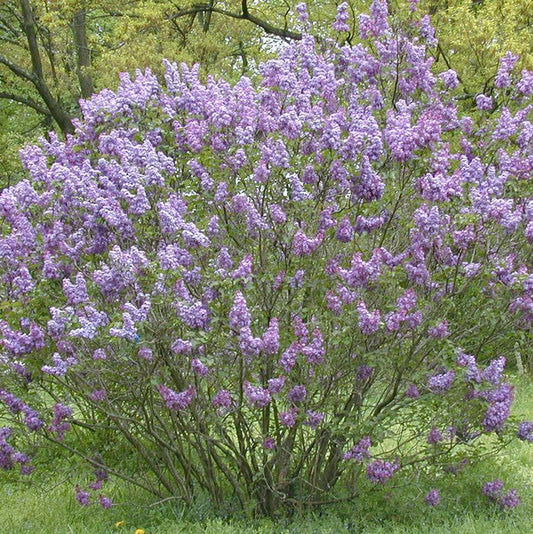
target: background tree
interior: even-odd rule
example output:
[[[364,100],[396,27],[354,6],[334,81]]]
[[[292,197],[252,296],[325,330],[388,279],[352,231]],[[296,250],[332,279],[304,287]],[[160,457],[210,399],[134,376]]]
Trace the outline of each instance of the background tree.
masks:
[[[444,1],[425,0],[422,7],[430,14],[440,43],[438,54],[442,69],[452,68],[457,71],[465,92],[471,94],[491,90],[498,67],[499,58],[509,51],[519,55],[517,70],[533,68],[533,0],[448,0]]]

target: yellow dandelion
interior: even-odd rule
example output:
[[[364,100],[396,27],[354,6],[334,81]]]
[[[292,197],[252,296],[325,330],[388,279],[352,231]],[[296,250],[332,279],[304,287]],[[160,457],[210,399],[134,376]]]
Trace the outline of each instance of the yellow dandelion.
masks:
[[[143,529],[136,529],[134,533],[135,534],[145,534],[145,530]]]
[[[123,521],[119,521],[115,523],[115,527],[119,527],[123,526],[125,522]]]

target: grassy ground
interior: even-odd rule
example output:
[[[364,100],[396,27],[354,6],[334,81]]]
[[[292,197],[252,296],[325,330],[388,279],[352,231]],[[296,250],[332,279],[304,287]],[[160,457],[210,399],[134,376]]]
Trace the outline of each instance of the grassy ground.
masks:
[[[398,488],[389,495],[376,495],[357,505],[351,504],[323,510],[320,514],[312,514],[277,523],[266,520],[253,521],[236,519],[226,520],[214,518],[207,504],[199,502],[191,510],[171,501],[153,505],[145,495],[118,484],[109,491],[116,505],[111,510],[103,510],[98,506],[80,507],[74,499],[73,483],[70,479],[68,464],[60,464],[59,471],[22,480],[8,473],[0,473],[0,532],[14,534],[32,533],[47,534],[101,534],[114,533],[132,534],[138,529],[142,529],[148,534],[204,533],[209,534],[334,534],[348,532],[400,534],[428,533],[435,534],[457,532],[464,534],[531,533],[533,528],[533,445],[516,441],[498,457],[468,470],[468,475],[450,479],[449,484],[441,493],[443,502],[434,508],[427,508],[422,498],[431,481],[421,482],[418,494],[410,488]],[[479,490],[484,481],[501,477],[506,483],[506,487],[518,489],[522,499],[521,507],[509,512],[504,512],[487,503]],[[533,421],[533,380],[516,379],[517,395],[514,414]]]

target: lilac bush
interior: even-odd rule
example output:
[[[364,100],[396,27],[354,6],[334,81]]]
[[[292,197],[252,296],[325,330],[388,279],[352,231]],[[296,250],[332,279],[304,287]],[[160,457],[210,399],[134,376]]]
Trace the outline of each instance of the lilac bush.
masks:
[[[84,506],[94,500],[109,508],[111,500],[98,492],[107,475],[122,477],[161,498],[171,495],[190,501],[202,490],[220,507],[229,494],[242,509],[256,502],[264,512],[328,500],[337,485],[355,497],[367,487],[392,484],[399,471],[419,468],[445,470],[475,454],[478,440],[495,447],[517,431],[508,420],[514,392],[503,376],[504,352],[522,338],[533,320],[533,244],[531,73],[515,74],[506,65],[505,82],[491,95],[479,95],[468,110],[458,108],[457,78],[451,70],[437,77],[432,70],[434,38],[426,21],[413,12],[403,29],[387,16],[385,1],[374,0],[370,15],[360,15],[360,42],[352,46],[348,11],[342,5],[335,23],[340,41],[316,41],[309,33],[262,66],[258,83],[243,77],[234,85],[211,78],[201,81],[198,68],[167,62],[163,82],[149,71],[123,76],[117,92],[106,90],[82,103],[83,117],[65,142],[54,136],[22,151],[27,178],[0,194],[2,294],[0,399],[13,427],[2,429],[1,467],[30,466],[7,441],[29,432],[79,455],[100,472],[93,487],[77,486],[76,497]],[[134,473],[114,454],[110,436],[135,465]],[[425,501],[434,506],[440,500],[436,488]],[[529,441],[530,427],[522,425],[518,435]]]

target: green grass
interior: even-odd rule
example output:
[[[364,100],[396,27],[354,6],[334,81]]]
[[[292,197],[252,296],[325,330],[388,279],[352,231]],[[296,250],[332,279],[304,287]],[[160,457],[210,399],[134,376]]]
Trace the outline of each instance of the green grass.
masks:
[[[441,490],[442,500],[440,505],[432,509],[423,504],[423,495],[433,485],[421,475],[415,487],[412,482],[399,480],[398,485],[388,493],[378,492],[355,504],[346,504],[324,509],[319,513],[307,514],[277,523],[265,519],[254,521],[236,518],[224,520],[214,516],[207,502],[198,502],[190,509],[175,500],[153,505],[150,497],[121,483],[116,483],[105,490],[116,504],[111,510],[103,510],[98,506],[80,507],[74,499],[75,480],[71,478],[71,466],[65,460],[59,464],[56,471],[37,472],[26,480],[12,473],[0,473],[0,533],[81,534],[134,533],[136,529],[144,529],[147,534],[203,533],[210,534],[329,534],[348,532],[400,534],[459,532],[463,534],[532,533],[533,520],[533,445],[515,441],[501,455],[436,484]],[[480,491],[483,482],[501,477],[509,488],[517,488],[522,498],[522,505],[517,509],[506,513],[486,502]],[[533,421],[533,381],[517,377],[517,397],[513,414]],[[50,464],[51,458],[41,457],[39,470]],[[114,525],[123,520],[123,526]]]

